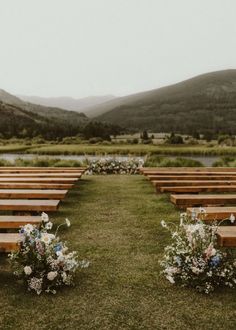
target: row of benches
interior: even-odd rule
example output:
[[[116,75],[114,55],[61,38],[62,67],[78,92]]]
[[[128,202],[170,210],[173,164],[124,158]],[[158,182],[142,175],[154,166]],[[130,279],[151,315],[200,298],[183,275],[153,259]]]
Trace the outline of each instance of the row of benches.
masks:
[[[236,192],[236,168],[215,168],[209,167],[207,168],[143,168],[139,170],[153,183],[157,192],[166,193],[172,193],[170,197],[171,202],[180,208],[185,208],[188,214],[190,215],[198,211],[193,207],[204,206],[205,211],[204,216],[205,221],[221,220],[229,218],[232,214],[236,214],[236,198],[236,194],[226,194]],[[236,227],[230,226],[220,226],[218,232],[218,241],[221,246],[232,246],[236,247]],[[214,192],[218,194],[206,194]],[[224,205],[235,205],[229,207]]]
[[[49,167],[45,168],[41,167],[0,167],[0,211],[13,212],[13,215],[0,215],[0,229],[5,231],[14,229],[18,230],[20,226],[30,223],[38,226],[41,222],[41,216],[32,214],[36,213],[56,211],[58,208],[60,203],[65,197],[67,193],[81,177],[86,169],[84,167],[70,168],[55,168]],[[20,237],[18,233],[0,232],[0,252],[8,252],[19,248],[19,241]],[[27,215],[19,215],[23,213]]]

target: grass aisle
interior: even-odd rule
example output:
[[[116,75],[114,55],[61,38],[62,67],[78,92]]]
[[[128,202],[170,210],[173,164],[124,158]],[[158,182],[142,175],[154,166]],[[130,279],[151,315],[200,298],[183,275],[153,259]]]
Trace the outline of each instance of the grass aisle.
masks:
[[[55,296],[42,295],[38,297],[24,291],[9,272],[6,261],[1,257],[0,262],[0,329],[54,329],[108,329],[112,330],[119,329],[186,329],[236,329],[236,296],[235,291],[223,290],[208,296],[197,294],[190,290],[172,286],[159,275],[159,269],[158,260],[168,239],[165,231],[160,225],[160,219],[173,221],[178,218],[178,213],[168,201],[167,196],[155,194],[152,186],[141,176],[100,176],[84,177],[76,188],[72,191],[61,208],[53,217],[57,224],[67,216],[71,221],[72,225],[69,230],[65,229],[61,232],[61,237],[70,241],[70,247],[81,251],[81,256],[91,260],[91,266],[85,271],[78,274],[75,287],[62,290]]]

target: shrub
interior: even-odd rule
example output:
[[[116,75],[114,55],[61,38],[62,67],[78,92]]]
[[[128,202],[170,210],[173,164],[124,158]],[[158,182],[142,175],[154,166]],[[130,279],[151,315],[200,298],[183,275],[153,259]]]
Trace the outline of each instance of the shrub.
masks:
[[[166,142],[168,144],[184,144],[184,141],[181,135],[176,135],[173,133],[171,133],[171,135],[167,137]]]
[[[94,138],[90,138],[88,142],[91,144],[95,144],[103,142],[103,139],[99,137],[92,137]]]
[[[167,157],[156,155],[151,155],[149,156],[148,156],[144,164],[145,167],[202,167],[203,165],[201,162],[193,159],[177,157],[176,159],[172,159]]]

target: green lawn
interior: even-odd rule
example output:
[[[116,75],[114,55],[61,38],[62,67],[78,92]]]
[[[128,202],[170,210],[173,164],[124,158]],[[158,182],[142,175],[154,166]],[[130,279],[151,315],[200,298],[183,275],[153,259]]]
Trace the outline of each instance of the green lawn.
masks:
[[[189,145],[146,145],[142,144],[132,145],[127,144],[109,145],[100,145],[78,144],[64,145],[66,144],[60,144],[56,145],[46,145],[34,148],[30,148],[27,152],[32,153],[50,155],[58,155],[62,154],[69,155],[82,155],[89,154],[96,155],[107,154],[140,155],[145,155],[149,153],[164,155],[175,155],[179,156],[184,155],[203,155],[201,156],[210,155],[236,155],[236,147],[210,147],[203,145],[197,145],[193,146]]]
[[[129,144],[113,144],[109,145],[97,144],[40,144],[36,145],[14,144],[8,144],[0,147],[0,153],[32,153],[40,155],[110,155],[120,155],[135,155],[139,156],[150,154],[182,156],[194,155],[207,156],[236,156],[236,147],[226,147],[216,146],[212,147],[205,145],[161,145]]]
[[[30,147],[20,143],[18,144],[12,144],[0,145],[0,153],[7,153],[16,152],[20,152],[20,153],[25,151],[29,149]],[[34,147],[36,147],[35,145]]]
[[[80,251],[81,256],[91,260],[91,266],[77,275],[75,287],[63,289],[56,296],[44,295],[39,296],[26,292],[10,273],[5,258],[0,258],[0,329],[82,329],[107,329],[111,330],[120,329],[156,329],[182,329],[236,329],[236,291],[221,290],[209,296],[196,293],[192,290],[173,286],[160,276],[158,261],[168,240],[168,236],[160,224],[161,219],[173,221],[178,218],[178,213],[169,202],[167,196],[161,195],[156,195],[151,184],[142,176],[120,176],[84,176],[76,188],[71,192],[58,213],[53,215],[53,219],[58,223],[67,216],[72,222],[71,228],[62,231],[61,236],[69,241],[71,247]]]

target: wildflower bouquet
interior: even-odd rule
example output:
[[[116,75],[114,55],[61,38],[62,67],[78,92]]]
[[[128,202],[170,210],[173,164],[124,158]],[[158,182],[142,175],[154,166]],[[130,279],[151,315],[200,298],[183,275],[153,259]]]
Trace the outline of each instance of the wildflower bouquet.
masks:
[[[175,283],[184,286],[192,287],[201,292],[208,293],[212,292],[217,286],[227,286],[231,288],[236,287],[236,261],[229,252],[224,252],[216,247],[216,232],[218,227],[215,225],[206,225],[200,220],[194,222],[188,219],[187,214],[182,214],[181,217],[179,226],[171,227],[162,220],[162,226],[169,230],[172,239],[172,243],[166,247],[164,255],[160,263],[163,268],[162,273],[173,285]]]
[[[77,260],[77,251],[69,252],[65,243],[61,241],[57,235],[58,230],[61,225],[65,225],[70,226],[70,222],[67,218],[64,223],[58,226],[55,234],[48,233],[48,230],[52,229],[53,224],[49,220],[47,213],[42,213],[42,224],[39,229],[35,226],[28,224],[22,227],[20,231],[21,241],[21,245],[19,251],[11,253],[9,256],[14,272],[14,274],[24,281],[29,291],[35,291],[38,295],[42,292],[44,292],[56,294],[56,288],[66,285],[72,285],[75,272],[78,267],[84,268],[88,266],[88,262],[83,261],[79,262]]]
[[[89,165],[87,172],[89,174],[138,174],[139,172],[139,167],[142,166],[143,162],[142,160],[137,160],[133,159],[125,160],[121,161],[116,159],[110,158],[104,158],[94,161],[92,161]]]

